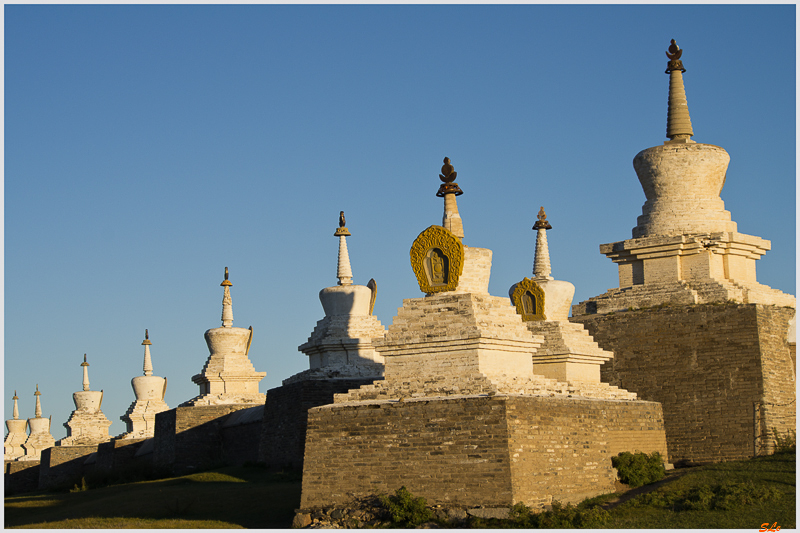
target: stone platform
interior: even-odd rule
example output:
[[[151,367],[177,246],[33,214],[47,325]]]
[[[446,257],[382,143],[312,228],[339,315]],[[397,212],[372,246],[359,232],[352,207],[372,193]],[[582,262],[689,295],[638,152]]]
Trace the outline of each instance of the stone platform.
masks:
[[[588,399],[565,396],[529,396],[500,394],[414,398],[378,401],[344,402],[310,409],[301,505],[305,509],[346,503],[355,498],[382,492],[391,493],[404,484],[414,495],[425,497],[430,505],[509,506],[519,502],[538,508],[555,500],[574,503],[591,496],[614,491],[615,472],[609,458],[623,451],[667,452],[660,405],[654,402]]]

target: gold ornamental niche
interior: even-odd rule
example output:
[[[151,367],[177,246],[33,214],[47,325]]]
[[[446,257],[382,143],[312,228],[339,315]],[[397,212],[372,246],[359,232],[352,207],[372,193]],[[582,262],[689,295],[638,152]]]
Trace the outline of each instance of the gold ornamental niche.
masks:
[[[411,264],[422,293],[430,294],[455,290],[463,270],[464,260],[464,247],[460,240],[453,233],[441,226],[433,225],[426,229],[415,239],[410,251]]]
[[[526,277],[515,286],[511,297],[512,301],[516,308],[518,314],[522,315],[522,321],[542,321],[547,319],[544,312],[545,294],[542,288],[533,280]]]

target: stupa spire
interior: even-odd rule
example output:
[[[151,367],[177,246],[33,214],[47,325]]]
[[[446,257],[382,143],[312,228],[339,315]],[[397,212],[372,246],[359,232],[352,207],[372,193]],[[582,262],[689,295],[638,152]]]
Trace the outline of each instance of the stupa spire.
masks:
[[[669,74],[670,78],[668,102],[667,137],[672,141],[690,143],[693,133],[684,86],[682,75],[685,71],[681,59],[682,51],[673,38],[666,54],[669,60],[665,73]]]
[[[222,322],[222,327],[232,327],[233,322],[232,301],[230,290],[232,283],[228,280],[229,276],[228,267],[225,267],[224,281],[219,285],[224,288],[222,316],[221,318]]]
[[[145,339],[142,343],[144,346],[144,356],[143,371],[145,376],[151,376],[153,372],[153,369],[149,347],[152,344],[149,338],[148,330],[146,328],[145,333]]]
[[[17,392],[15,389],[15,392],[13,398],[12,398],[14,403],[13,408],[13,417],[14,421],[19,419],[18,400]]]
[[[83,391],[90,391],[90,385],[88,375],[88,366],[87,357],[84,353],[84,360],[81,365],[83,369]]]
[[[549,252],[546,234],[546,230],[552,229],[552,227],[546,218],[546,214],[542,206],[537,216],[537,220],[532,229],[537,231],[536,243],[533,270],[534,279],[554,279],[550,276],[551,270]]]
[[[458,210],[456,197],[464,193],[455,182],[457,174],[454,170],[449,158],[445,157],[439,178],[443,182],[436,194],[437,197],[444,197],[444,213],[442,226],[460,239],[464,238],[463,223]]]
[[[335,231],[334,236],[339,237],[339,246],[337,271],[338,285],[351,285],[353,278],[346,241],[346,237],[352,235],[345,226],[346,222],[345,218],[344,211],[340,211],[339,220],[339,226]]]
[[[34,394],[35,396],[35,418],[41,418],[42,416],[42,411],[40,398],[41,392],[40,394],[38,387],[38,383],[36,386],[36,390]]]

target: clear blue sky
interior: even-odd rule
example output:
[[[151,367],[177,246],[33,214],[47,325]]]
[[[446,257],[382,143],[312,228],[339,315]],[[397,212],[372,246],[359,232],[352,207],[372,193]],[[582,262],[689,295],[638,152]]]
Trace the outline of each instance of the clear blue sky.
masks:
[[[464,195],[458,198],[468,245],[494,250],[491,294],[505,296],[510,285],[531,274],[535,234],[530,230],[541,204],[554,228],[548,232],[553,276],[576,284],[574,304],[618,285],[616,265],[599,253],[598,245],[630,238],[645,199],[631,164],[637,152],[665,141],[667,88],[665,49],[673,37],[684,50],[685,84],[696,141],[723,146],[732,156],[722,197],[742,233],[768,238],[774,247],[758,264],[759,282],[795,294],[796,40],[795,5],[559,6],[113,6],[5,5],[5,417],[11,418],[11,395],[19,391],[21,417],[33,417],[35,384],[39,383],[45,416],[53,415],[52,435],[63,438],[74,391],[80,390],[82,354],[89,354],[91,389],[106,391],[103,406],[114,436],[125,430],[120,418],[134,399],[129,379],[142,373],[143,329],[149,328],[155,374],[169,378],[166,402],[172,407],[198,394],[190,377],[200,371],[208,355],[202,333],[220,325],[223,269],[230,268],[235,326],[255,328],[250,358],[267,376],[260,384],[263,393],[309,365],[298,349],[323,315],[317,292],[336,283],[337,216],[344,209],[352,236],[347,240],[356,284],[378,281],[377,317],[388,327],[403,299],[421,296],[407,257],[413,239],[427,226],[441,223],[442,200],[435,197],[443,156],[451,157]]]

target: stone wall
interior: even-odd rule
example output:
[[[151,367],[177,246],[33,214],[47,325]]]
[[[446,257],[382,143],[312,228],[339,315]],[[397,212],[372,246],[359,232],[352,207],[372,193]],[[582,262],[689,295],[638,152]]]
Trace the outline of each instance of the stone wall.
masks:
[[[74,484],[79,484],[81,478],[85,473],[84,465],[89,455],[97,451],[98,445],[82,445],[80,446],[54,446],[42,451],[39,473],[39,481],[38,488],[43,489],[65,487],[69,487]]]
[[[342,504],[370,494],[392,492],[404,485],[414,494],[426,498],[429,504],[496,507],[507,507],[519,501],[539,507],[555,499],[574,503],[584,497],[614,491],[615,474],[609,456],[619,451],[636,449],[667,454],[659,405],[648,402],[597,400],[540,396],[497,396],[446,397],[369,403],[342,403],[310,409],[301,505],[305,509]]]
[[[221,428],[222,462],[232,465],[242,465],[246,463],[254,463],[258,461],[259,443],[262,431],[262,420],[264,413],[264,406],[256,406],[234,412],[226,416],[227,417]]]
[[[139,439],[115,439],[98,445],[97,455],[95,465],[96,471],[109,471],[127,466],[134,461],[134,456],[141,444],[146,439],[143,438]]]
[[[17,493],[33,491],[38,488],[39,479],[40,461],[36,460],[31,460],[27,461],[5,461],[4,483],[5,495],[9,495],[13,493]]]
[[[268,391],[258,451],[258,461],[276,469],[302,469],[305,446],[307,422],[307,413],[310,408],[333,403],[333,394],[344,393],[348,391],[373,382],[373,379],[330,379],[328,380],[309,380],[287,384]]]
[[[795,426],[795,377],[786,332],[795,309],[753,304],[706,304],[687,306],[672,306],[597,315],[581,315],[570,320],[584,324],[601,348],[614,352],[614,358],[601,367],[602,380],[636,393],[643,399],[662,403],[670,463],[709,462],[741,459],[766,452],[773,426],[780,430]]]
[[[179,407],[156,414],[153,460],[155,467],[170,467],[176,473],[221,463],[223,457],[221,431],[227,414],[254,406],[250,404],[230,404],[224,405]]]

